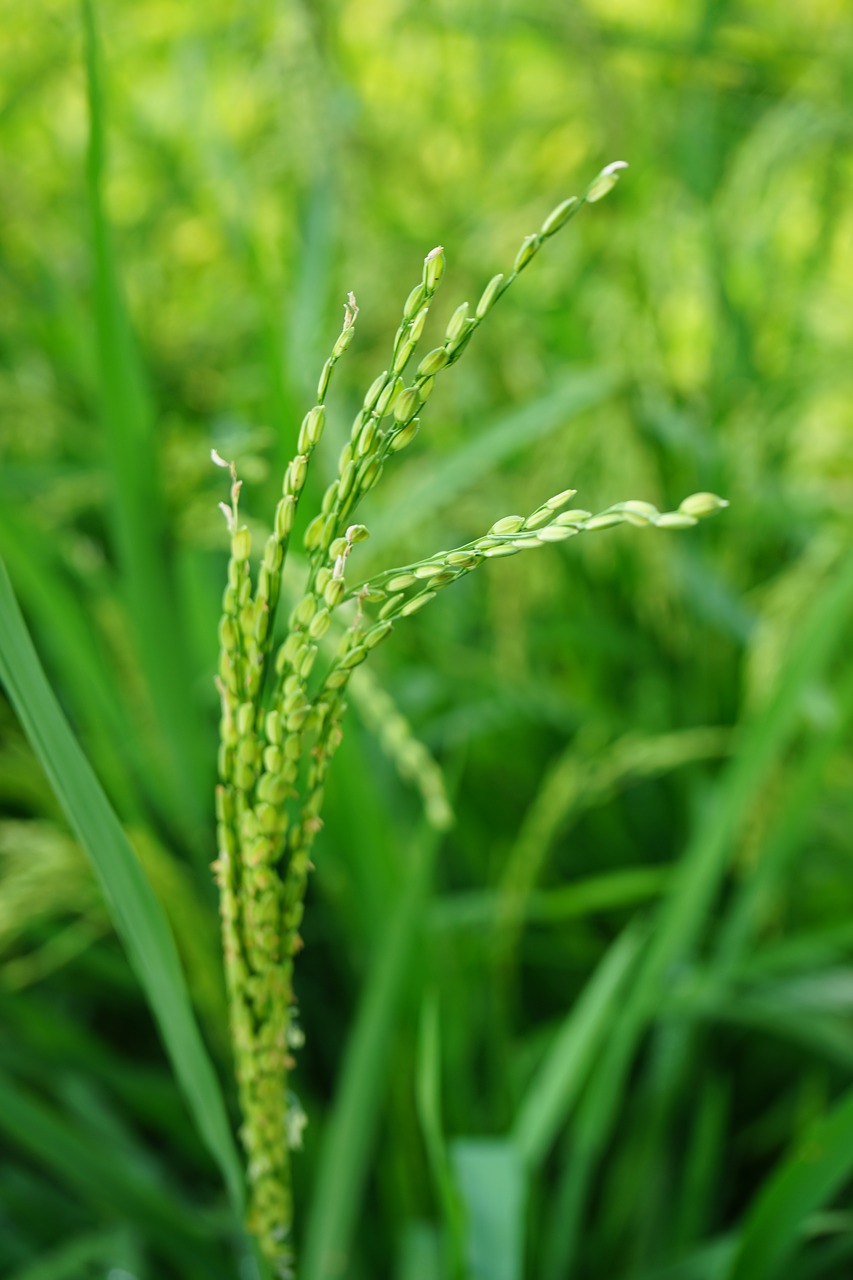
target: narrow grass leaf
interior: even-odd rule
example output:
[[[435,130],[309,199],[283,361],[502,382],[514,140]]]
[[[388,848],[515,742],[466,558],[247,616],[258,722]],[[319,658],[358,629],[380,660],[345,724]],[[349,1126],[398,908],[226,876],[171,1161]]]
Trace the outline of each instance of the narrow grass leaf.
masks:
[[[468,1271],[471,1280],[521,1280],[523,1273],[524,1249],[524,1222],[527,1192],[527,1176],[520,1153],[512,1141],[497,1139],[472,1139],[458,1139],[451,1145],[451,1156],[458,1186],[466,1211]]]
[[[330,1280],[347,1274],[352,1232],[368,1174],[371,1152],[386,1076],[389,1044],[395,1028],[395,1016],[417,942],[438,842],[435,832],[428,832],[421,837],[421,845],[376,954],[345,1055],[329,1125],[325,1132],[312,1204],[309,1211],[300,1274],[302,1280]]]
[[[0,1073],[0,1127],[9,1139],[57,1176],[77,1195],[99,1209],[106,1207],[132,1221],[184,1263],[191,1257],[190,1249],[199,1247],[208,1230],[200,1216],[171,1196],[167,1196],[111,1152],[71,1125],[65,1117],[31,1094],[4,1073]]]
[[[660,898],[671,884],[672,869],[663,865],[618,870],[606,875],[592,876],[563,886],[531,892],[521,906],[523,921],[554,925],[604,912],[625,910]],[[432,927],[439,932],[453,932],[478,929],[494,923],[502,901],[502,892],[489,890],[475,891],[446,895],[436,901],[430,916]]]
[[[727,1280],[771,1280],[788,1274],[788,1266],[796,1251],[809,1216],[825,1205],[853,1172],[853,1090],[850,1090],[830,1112],[809,1130],[797,1150],[772,1172],[759,1194],[743,1225],[739,1246]]]
[[[94,1267],[98,1267],[101,1274],[107,1274],[111,1265],[125,1246],[123,1236],[115,1231],[80,1234],[60,1245],[49,1254],[9,1276],[9,1280],[77,1280],[94,1273]]]
[[[438,1229],[429,1223],[415,1222],[404,1227],[399,1265],[397,1271],[397,1280],[448,1280],[443,1263],[442,1241]]]
[[[48,684],[28,634],[4,566],[0,560],[0,678],[72,828],[88,856],[102,888],[114,924],[158,1024],[177,1079],[198,1128],[226,1181],[234,1210],[242,1215],[243,1194],[241,1165],[228,1122],[221,1090],[198,1028],[168,922],[115,815],[87,761],[79,747]]]
[[[104,198],[106,167],[106,114],[93,0],[82,0],[89,117],[89,142],[86,173],[93,260],[94,311],[97,335],[100,410],[107,441],[114,488],[112,512],[114,536],[138,654],[162,732],[162,747],[170,766],[166,776],[177,815],[188,826],[205,821],[204,798],[207,775],[204,746],[187,692],[193,687],[183,643],[180,611],[174,591],[166,545],[162,497],[157,468],[157,444],[152,411],[120,283]]]
[[[616,1004],[621,1000],[626,977],[636,962],[643,938],[636,928],[628,927],[612,945],[559,1030],[545,1059],[528,1088],[516,1120],[513,1133],[515,1145],[525,1165],[532,1173],[540,1166],[555,1138],[564,1124],[591,1070],[601,1044],[616,1014]]]
[[[690,954],[711,912],[728,863],[731,846],[769,774],[794,734],[805,689],[818,677],[846,632],[853,598],[853,557],[852,553],[838,566],[789,644],[787,664],[775,694],[763,712],[745,727],[737,750],[720,783],[717,800],[674,873],[671,891],[660,912],[636,980],[624,1003],[619,1023],[609,1042],[593,1084],[579,1111],[577,1145],[557,1196],[558,1208],[553,1215],[543,1274],[549,1280],[556,1280],[571,1269],[590,1185],[603,1150],[615,1126],[627,1076],[644,1031],[656,1013],[661,994],[675,966]]]
[[[439,1034],[439,1008],[436,996],[431,994],[422,1004],[417,1051],[416,1098],[418,1113],[434,1185],[442,1213],[446,1243],[445,1251],[447,1264],[444,1270],[448,1280],[453,1280],[463,1274],[463,1225],[461,1208],[452,1175],[443,1130],[441,1111],[441,1060]]]

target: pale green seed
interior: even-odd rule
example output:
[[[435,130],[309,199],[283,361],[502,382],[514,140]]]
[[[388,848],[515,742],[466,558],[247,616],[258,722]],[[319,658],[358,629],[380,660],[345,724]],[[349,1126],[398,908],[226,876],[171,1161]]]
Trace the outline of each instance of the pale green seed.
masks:
[[[354,337],[355,329],[353,324],[349,324],[341,333],[335,343],[333,350],[333,356],[338,359],[348,348]]]
[[[415,573],[402,573],[389,580],[386,584],[386,589],[391,593],[401,591],[410,586],[416,581]]]
[[[302,680],[307,680],[310,675],[316,660],[319,651],[317,645],[312,645],[308,647],[299,667],[299,674]]]
[[[293,609],[290,616],[290,628],[304,628],[308,626],[317,611],[318,603],[317,598],[312,594],[307,594]]]
[[[592,517],[592,512],[582,509],[572,509],[559,514],[556,518],[554,523],[560,525],[578,523],[583,523]]]
[[[395,435],[391,437],[390,448],[392,452],[396,452],[400,451],[409,445],[413,440],[417,434],[420,426],[420,418],[416,416],[404,427]]]
[[[659,514],[657,507],[650,503],[638,500],[628,500],[622,503],[616,504],[615,509],[646,518],[647,520],[652,519]]]
[[[233,558],[236,562],[245,562],[249,558],[251,551],[251,535],[249,530],[244,526],[235,531],[232,537],[231,553]]]
[[[348,539],[342,535],[332,541],[328,549],[330,558],[337,559],[348,549]]]
[[[526,266],[538,250],[542,242],[541,237],[537,234],[533,234],[525,237],[516,256],[514,264],[514,271],[519,272]]]
[[[658,528],[669,529],[682,529],[692,527],[698,523],[697,518],[693,516],[679,512],[668,512],[660,515],[655,523]]]
[[[319,640],[328,630],[331,620],[329,609],[323,608],[314,616],[309,627],[309,634],[312,639]]]
[[[404,594],[400,593],[390,597],[379,611],[379,618],[383,619],[396,611],[399,605],[404,600]]]
[[[413,598],[407,602],[400,611],[400,615],[404,617],[412,615],[424,606],[429,601],[434,598],[436,593],[433,591],[428,591]]]
[[[328,389],[335,361],[329,358],[324,364],[317,387],[317,397],[318,401],[324,399]]]
[[[365,465],[363,465],[359,475],[358,482],[360,490],[364,493],[368,492],[378,481],[381,475],[383,467],[378,458],[374,458]]]
[[[617,184],[621,171],[629,166],[623,161],[615,161],[605,167],[589,186],[585,194],[585,198],[588,203],[596,202],[608,194]]]
[[[303,544],[306,550],[311,550],[319,546],[321,540],[325,519],[324,515],[320,513],[311,520],[305,530],[303,540]]]
[[[542,224],[541,233],[544,237],[549,237],[561,229],[579,206],[580,202],[578,197],[572,196],[565,200],[555,208],[551,212]]]
[[[345,502],[352,491],[356,479],[357,469],[357,465],[354,461],[350,461],[344,469],[340,477],[338,484],[338,499],[341,503]]]
[[[451,552],[444,556],[445,562],[450,566],[466,568],[475,565],[478,561],[478,557],[469,552]]]
[[[477,319],[482,319],[486,315],[502,292],[505,278],[503,273],[497,273],[492,279],[486,287],[478,303],[476,310],[476,315]]]
[[[411,327],[410,336],[410,342],[416,345],[422,335],[429,312],[429,307],[428,305],[421,308],[414,320]]]
[[[558,510],[562,507],[576,495],[577,489],[568,489],[551,497],[544,505],[553,511]]]
[[[403,344],[396,353],[393,363],[392,370],[395,374],[399,374],[404,369],[415,349],[416,345],[416,341],[410,341]]]
[[[462,335],[465,330],[468,318],[469,307],[467,301],[461,303],[454,312],[447,326],[445,337],[448,343],[456,342]]]
[[[443,247],[439,245],[427,255],[424,264],[423,282],[427,291],[432,292],[437,288],[444,274],[446,263]]]
[[[311,710],[311,705],[306,703],[289,715],[286,720],[286,728],[289,733],[295,733],[302,729]]]
[[[698,518],[709,516],[727,507],[729,503],[715,494],[707,492],[699,492],[685,498],[680,504],[678,509],[680,513]]]
[[[575,528],[567,526],[560,526],[553,524],[539,530],[536,536],[539,541],[547,543],[558,542],[565,540],[576,535],[579,531]]]
[[[285,482],[287,492],[298,495],[304,485],[307,474],[307,459],[302,455],[298,455],[291,460],[287,470]]]
[[[535,529],[548,522],[552,519],[553,515],[552,509],[545,505],[534,512],[524,520],[523,525],[525,530]]]
[[[219,622],[219,637],[220,643],[225,650],[234,650],[237,644],[238,636],[237,629],[232,618],[224,615]]]
[[[322,435],[325,425],[326,411],[324,405],[320,404],[310,410],[305,421],[307,425],[307,431],[309,443],[312,448],[317,446]],[[352,330],[347,331],[352,334]]]
[[[367,657],[367,649],[361,644],[348,651],[346,655],[340,660],[339,667],[344,670],[349,670],[358,665]]]
[[[396,377],[387,384],[378,399],[375,412],[380,417],[384,416],[391,411],[403,389],[402,378]]]
[[[272,806],[278,806],[286,799],[289,789],[287,782],[279,775],[264,774],[258,785],[258,798]]]
[[[374,381],[366,394],[363,402],[364,408],[367,412],[371,412],[376,405],[380,395],[386,387],[386,383],[388,379],[388,371],[383,371]]]
[[[488,558],[498,558],[505,556],[516,554],[521,548],[512,544],[505,544],[491,547],[484,550],[482,554]]]
[[[394,408],[394,416],[397,422],[405,424],[414,416],[421,402],[417,387],[411,386],[402,391],[396,401]]]
[[[365,426],[361,429],[356,442],[356,456],[360,458],[367,454],[371,449],[375,441],[377,433],[376,419],[370,419]]]
[[[522,515],[510,515],[500,519],[495,522],[489,531],[490,535],[501,535],[512,534],[518,531],[524,525],[525,519]]]
[[[413,570],[414,578],[421,579],[431,577],[439,570],[441,566],[434,563],[420,564]]]
[[[324,591],[324,598],[327,605],[330,609],[333,609],[339,604],[345,593],[346,589],[345,584],[342,578],[332,578],[328,583]]]
[[[411,319],[416,313],[421,306],[426,296],[426,290],[423,283],[419,283],[411,291],[404,306],[403,314],[405,319]]]
[[[438,372],[448,363],[448,353],[444,347],[439,347],[434,349],[424,356],[419,365],[417,371],[418,377],[427,377],[435,375]]]
[[[234,782],[238,789],[245,791],[251,790],[255,782],[255,770],[247,764],[237,761],[234,767]]]
[[[365,634],[364,641],[364,645],[366,649],[370,650],[378,644],[389,634],[392,629],[393,625],[391,621],[386,621],[374,627]]]
[[[266,715],[265,722],[265,735],[268,742],[274,745],[278,745],[281,741],[281,722],[279,714],[275,711],[271,711]]]
[[[588,531],[599,530],[615,526],[623,522],[623,517],[621,512],[606,512],[594,516],[586,522],[585,527]]]
[[[292,529],[295,517],[296,505],[293,495],[286,495],[277,503],[275,514],[275,532],[278,538],[282,540],[288,536]]]

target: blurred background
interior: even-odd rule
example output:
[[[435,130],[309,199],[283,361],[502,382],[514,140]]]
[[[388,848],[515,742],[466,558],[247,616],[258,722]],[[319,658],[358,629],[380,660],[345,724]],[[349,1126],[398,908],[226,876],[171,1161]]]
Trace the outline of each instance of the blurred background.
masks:
[[[591,511],[631,497],[672,509],[685,494],[709,488],[731,501],[724,515],[684,534],[622,528],[488,566],[396,630],[354,698],[318,844],[297,980],[306,1043],[293,1080],[310,1120],[296,1168],[297,1236],[306,1275],[433,1280],[486,1273],[460,1242],[459,1214],[498,1213],[499,1280],[698,1280],[729,1275],[754,1198],[814,1121],[827,1114],[853,1076],[853,755],[850,744],[853,262],[853,17],[843,1],[626,0],[371,0],[97,3],[103,92],[87,89],[83,17],[73,3],[2,0],[0,139],[0,548],[52,684],[174,924],[197,1011],[225,1082],[231,1073],[212,875],[216,632],[225,567],[224,486],[209,449],[237,460],[251,527],[262,534],[350,289],[361,307],[356,338],[335,376],[327,433],[304,509],[322,492],[365,389],[386,365],[402,304],[437,242],[449,261],[423,347],[439,343],[449,314],[512,262],[519,240],[613,159],[630,163],[616,191],[549,242],[435,390],[416,443],[390,467],[361,513],[373,536],[358,552],[366,572],[463,542],[570,485]],[[10,710],[0,706],[0,1273],[22,1280],[230,1277],[241,1274],[218,1177],[195,1132],[92,875]],[[853,1265],[853,1217],[840,1187],[811,1213],[788,1277],[844,1277]],[[457,822],[441,840],[430,832],[419,790],[438,785],[428,767],[379,739],[390,700],[442,768]],[[530,1178],[518,1175],[507,1138],[528,1141]]]

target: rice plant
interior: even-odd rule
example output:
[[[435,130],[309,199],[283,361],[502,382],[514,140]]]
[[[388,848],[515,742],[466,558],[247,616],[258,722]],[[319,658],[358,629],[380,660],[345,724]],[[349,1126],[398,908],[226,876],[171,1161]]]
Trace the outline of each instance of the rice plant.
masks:
[[[421,279],[407,297],[387,369],[377,376],[364,397],[338,461],[338,472],[304,531],[305,577],[302,593],[290,609],[283,638],[277,641],[275,624],[283,570],[312,455],[321,442],[326,418],[325,403],[334,368],[354,338],[358,307],[350,293],[342,329],[320,374],[316,403],[304,417],[263,554],[253,581],[250,531],[239,515],[241,484],[236,467],[213,450],[212,461],[230,472],[230,503],[221,503],[232,540],[219,636],[221,645],[217,686],[221,701],[216,874],[220,892],[223,943],[251,1200],[248,1223],[278,1275],[291,1275],[292,1200],[289,1152],[300,1147],[305,1116],[288,1082],[303,1038],[296,1014],[292,969],[299,950],[312,847],[319,832],[327,773],[342,737],[347,687],[356,668],[392,633],[395,623],[419,612],[444,589],[490,560],[538,549],[623,523],[667,529],[687,529],[728,504],[714,494],[700,492],[684,499],[676,511],[662,513],[648,501],[624,500],[597,514],[568,506],[577,490],[563,489],[529,514],[499,517],[485,534],[465,544],[352,582],[358,547],[370,534],[355,514],[393,456],[413,441],[436,379],[455,364],[492,308],[543,246],[586,204],[594,204],[613,188],[625,163],[608,164],[579,197],[565,199],[520,246],[510,273],[493,276],[472,312],[460,303],[447,324],[443,343],[423,356],[408,386],[403,382],[446,268],[441,245],[426,255]]]

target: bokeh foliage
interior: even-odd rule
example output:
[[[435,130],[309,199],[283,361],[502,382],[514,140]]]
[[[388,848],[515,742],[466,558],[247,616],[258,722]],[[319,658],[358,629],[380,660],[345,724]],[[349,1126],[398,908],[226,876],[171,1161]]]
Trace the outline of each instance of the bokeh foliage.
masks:
[[[230,1071],[212,881],[216,628],[226,549],[210,446],[239,461],[245,510],[262,529],[349,288],[361,306],[358,335],[338,373],[318,494],[366,386],[384,366],[401,304],[435,242],[447,248],[446,314],[508,264],[519,238],[612,158],[632,165],[617,191],[550,244],[434,395],[419,437],[370,498],[364,571],[462,541],[569,484],[592,510],[631,495],[669,507],[690,491],[712,488],[733,504],[715,524],[669,538],[627,528],[494,565],[397,629],[373,673],[445,769],[458,822],[440,844],[426,831],[419,797],[379,743],[369,687],[350,715],[319,844],[298,980],[306,1042],[297,1076],[310,1124],[296,1173],[303,1275],[445,1277],[467,1264],[459,1195],[487,1240],[489,1203],[505,1206],[501,1256],[531,1277],[846,1276],[853,1250],[844,1161],[821,1195],[799,1184],[749,1219],[756,1195],[816,1121],[825,1123],[853,1068],[853,907],[850,718],[853,204],[850,98],[853,26],[846,4],[586,0],[586,4],[365,0],[348,4],[98,3],[105,85],[94,112],[106,146],[102,182],[90,150],[82,18],[75,4],[1,0],[0,548],[53,684],[173,923],[202,1025],[225,1080]],[[223,1190],[195,1132],[95,885],[10,711],[3,709],[0,766],[0,1113],[7,1155],[0,1166],[0,1270],[15,1276],[236,1276]],[[801,1233],[794,1262],[774,1257],[784,1228]],[[132,326],[106,286],[115,270]],[[805,1150],[832,1153],[832,1128]]]

